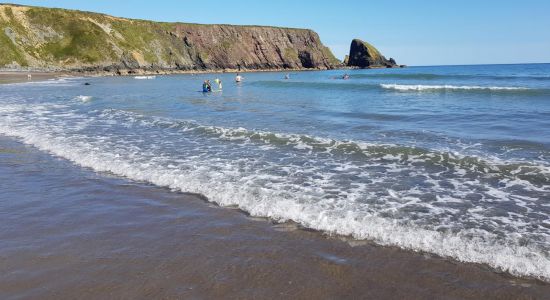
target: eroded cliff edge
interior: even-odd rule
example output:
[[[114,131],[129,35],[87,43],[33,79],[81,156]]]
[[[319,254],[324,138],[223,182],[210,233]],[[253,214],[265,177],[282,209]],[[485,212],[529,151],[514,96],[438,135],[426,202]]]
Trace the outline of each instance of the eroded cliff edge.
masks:
[[[0,4],[0,68],[17,70],[28,69],[47,71],[71,71],[129,73],[162,71],[209,70],[239,69],[244,70],[279,69],[329,69],[341,65],[328,48],[322,44],[318,35],[313,30],[259,26],[208,25],[181,23],[169,23],[120,18],[102,14],[70,10],[23,6],[8,4]]]

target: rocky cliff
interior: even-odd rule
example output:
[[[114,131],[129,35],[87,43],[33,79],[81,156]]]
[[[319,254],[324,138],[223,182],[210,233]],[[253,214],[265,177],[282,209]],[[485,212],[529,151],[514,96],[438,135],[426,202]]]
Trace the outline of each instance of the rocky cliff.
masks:
[[[349,56],[347,58],[347,66],[363,68],[376,67],[396,67],[398,66],[393,58],[387,59],[372,45],[359,39],[354,39],[351,44]]]
[[[180,23],[168,23],[120,18],[101,14],[70,10],[0,4],[0,68],[15,69],[58,70],[124,73],[150,71],[244,69],[242,70],[301,68],[329,69],[341,64],[322,43],[318,35],[312,30],[255,26],[207,25]]]

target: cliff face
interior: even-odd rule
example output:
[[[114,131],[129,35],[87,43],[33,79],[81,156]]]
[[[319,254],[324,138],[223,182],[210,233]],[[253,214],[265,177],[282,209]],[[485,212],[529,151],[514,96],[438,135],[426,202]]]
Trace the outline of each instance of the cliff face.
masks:
[[[119,18],[101,14],[69,10],[0,4],[0,68],[18,69],[24,67],[45,70],[75,70],[121,72],[169,70],[272,69],[295,68],[307,68],[328,69],[340,64],[328,48],[322,44],[317,34],[311,30],[255,26],[207,25],[176,23],[166,23]]]
[[[354,39],[351,44],[350,51],[347,63],[348,66],[358,67],[362,68],[375,67],[397,67],[396,61],[392,58],[386,59],[375,47],[368,43],[358,39]]]

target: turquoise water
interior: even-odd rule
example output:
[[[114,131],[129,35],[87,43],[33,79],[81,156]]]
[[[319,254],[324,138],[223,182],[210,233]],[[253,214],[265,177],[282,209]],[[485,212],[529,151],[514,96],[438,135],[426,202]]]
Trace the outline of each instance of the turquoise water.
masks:
[[[413,250],[429,252],[463,261],[482,263],[514,274],[550,280],[550,64],[419,67],[395,69],[300,72],[290,74],[290,80],[283,79],[285,73],[246,73],[242,84],[233,83],[234,74],[211,74],[160,76],[146,80],[126,77],[71,78],[41,82],[0,85],[0,134],[22,141],[39,149],[105,175],[114,175],[186,192],[198,193],[223,206],[237,206],[255,216],[265,216],[281,221],[292,220],[306,227]],[[218,77],[224,82],[224,91],[201,93],[202,81]],[[345,72],[349,73],[350,80],[339,79]]]

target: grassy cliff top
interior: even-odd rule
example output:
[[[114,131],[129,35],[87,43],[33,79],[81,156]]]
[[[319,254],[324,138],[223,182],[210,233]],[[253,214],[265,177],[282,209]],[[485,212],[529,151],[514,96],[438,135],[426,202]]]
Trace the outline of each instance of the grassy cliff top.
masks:
[[[61,8],[53,8],[15,4],[9,3],[0,3],[0,20],[6,14],[2,12],[2,9],[10,8],[19,11],[32,11],[35,13],[49,14],[64,13],[63,15],[72,14],[76,17],[92,16],[95,18],[104,18],[114,20],[136,22],[154,23],[160,25],[167,25],[171,26],[176,25],[201,26],[223,26],[234,27],[257,28],[283,29],[287,30],[308,31],[312,31],[311,29],[301,28],[284,27],[260,25],[243,25],[221,24],[206,24],[182,22],[178,21],[174,22],[157,21],[149,20],[120,17],[113,16],[101,13],[77,10]]]
[[[362,44],[367,48],[368,52],[372,58],[376,60],[380,58],[382,55],[374,46],[369,43],[359,39],[354,39],[354,42]]]

